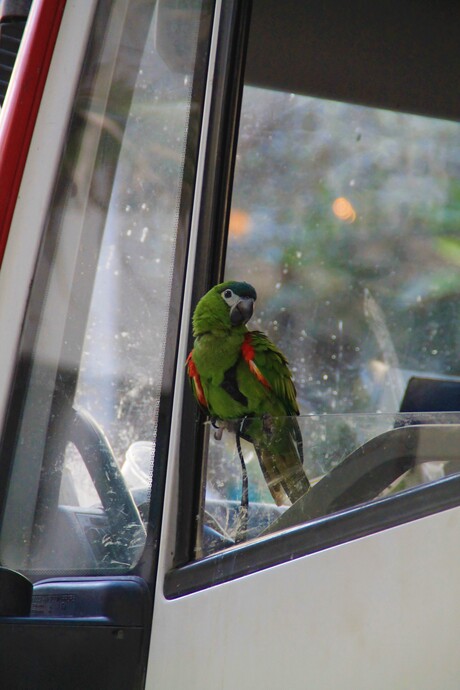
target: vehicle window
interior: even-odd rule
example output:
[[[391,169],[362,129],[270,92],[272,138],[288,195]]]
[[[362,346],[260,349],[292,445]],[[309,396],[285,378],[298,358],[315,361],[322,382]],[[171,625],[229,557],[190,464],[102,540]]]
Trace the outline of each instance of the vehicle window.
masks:
[[[197,552],[200,556],[242,540],[401,492],[421,484],[439,481],[460,469],[455,455],[460,410],[459,319],[460,130],[456,121],[404,112],[322,98],[289,88],[294,77],[287,71],[284,85],[274,57],[271,68],[277,88],[269,88],[270,70],[263,88],[249,81],[244,85],[224,279],[249,282],[257,291],[254,316],[247,327],[265,332],[287,357],[296,387],[300,417],[283,419],[284,432],[274,420],[247,420],[218,433],[210,426],[205,495]],[[276,498],[262,457],[264,446],[272,444],[275,465],[281,460],[277,435],[285,433],[303,444],[303,468],[310,487],[301,497],[293,492]],[[302,69],[296,71],[297,85],[301,84]],[[254,66],[248,63],[247,74],[254,75]]]
[[[3,104],[6,92],[11,76],[16,58],[24,31],[26,22],[31,6],[32,0],[24,0],[23,2],[9,3],[2,3],[0,7],[0,110]]]
[[[182,12],[146,1],[99,3],[73,110],[26,315],[2,458],[12,458],[10,485],[0,536],[1,565],[24,572],[123,572],[137,563],[145,542],[153,468],[155,463],[160,402],[170,397],[171,382],[164,372],[166,356],[174,358],[183,265],[177,263],[176,245],[186,240],[181,199],[184,188],[190,189],[190,169],[184,186],[188,134],[199,130],[199,107],[193,111],[194,122],[190,126],[194,68],[201,18],[201,3],[185,4]],[[167,51],[183,59],[173,65]],[[203,52],[207,34],[201,34]],[[167,335],[169,354],[165,356]]]

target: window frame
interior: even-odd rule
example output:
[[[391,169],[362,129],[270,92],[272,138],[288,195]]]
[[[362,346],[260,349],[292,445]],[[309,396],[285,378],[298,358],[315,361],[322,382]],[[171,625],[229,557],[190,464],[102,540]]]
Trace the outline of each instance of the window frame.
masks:
[[[167,599],[174,599],[278,565],[392,528],[442,512],[460,505],[460,476],[451,476],[430,485],[420,486],[402,493],[361,505],[296,526],[247,543],[238,545],[168,572],[165,577],[164,594]]]
[[[222,2],[217,42],[217,50],[206,147],[205,168],[201,197],[194,277],[191,295],[192,305],[213,285],[221,280],[224,271],[226,246],[226,229],[228,225],[240,111],[251,6],[251,2],[242,2],[238,0],[226,0]],[[184,565],[192,559],[196,533],[196,508],[200,500],[202,473],[202,451],[204,440],[204,417],[186,381],[184,392],[180,431],[179,470],[179,500],[174,557],[174,566]],[[193,340],[189,331],[188,352],[192,349]]]
[[[184,394],[181,436],[179,481],[179,505],[174,566],[165,575],[163,595],[168,599],[173,599],[242,577],[280,564],[453,508],[460,505],[460,476],[449,476],[432,484],[424,485],[347,509],[244,543],[229,547],[222,551],[195,561],[193,552],[196,532],[196,516],[199,512],[204,438],[203,416],[200,412],[190,390],[186,384]],[[201,227],[197,252],[200,259],[196,268],[193,291],[193,305],[214,284],[221,280],[224,269],[226,241],[239,122],[240,108],[245,75],[245,66],[252,8],[246,3],[229,2],[224,9],[220,31],[216,80],[210,129],[210,147],[206,162],[207,168],[202,200]],[[427,114],[430,94],[427,90],[424,104],[417,103],[416,112]],[[391,23],[391,11],[385,20]],[[382,105],[360,101],[364,105]],[[283,12],[283,5],[278,5],[278,11]],[[190,450],[192,446],[195,450],[192,458]],[[189,350],[193,346],[189,337]]]

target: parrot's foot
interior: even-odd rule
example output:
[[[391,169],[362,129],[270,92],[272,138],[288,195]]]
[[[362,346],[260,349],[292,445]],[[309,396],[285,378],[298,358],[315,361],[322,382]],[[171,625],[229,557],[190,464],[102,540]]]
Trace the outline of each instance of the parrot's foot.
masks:
[[[214,429],[215,429],[214,434],[214,436],[215,440],[220,441],[222,438],[225,425],[219,426],[217,423],[217,419],[212,417],[211,422],[211,423]]]
[[[234,423],[230,421],[226,421],[215,418],[211,418],[211,423],[214,429],[214,438],[219,441],[222,439],[223,434],[224,430],[231,432],[235,432],[236,428]]]

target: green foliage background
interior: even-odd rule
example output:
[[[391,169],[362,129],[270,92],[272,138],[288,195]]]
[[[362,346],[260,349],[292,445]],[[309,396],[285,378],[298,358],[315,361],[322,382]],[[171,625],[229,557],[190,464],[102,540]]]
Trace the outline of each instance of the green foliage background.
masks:
[[[397,411],[408,377],[413,373],[460,376],[459,349],[460,233],[460,144],[457,123],[247,87],[244,94],[232,208],[242,211],[247,218],[246,232],[229,234],[226,277],[248,280],[259,290],[255,326],[265,329],[290,357],[303,412]],[[356,219],[340,220],[331,209],[335,198],[346,197],[356,213]]]

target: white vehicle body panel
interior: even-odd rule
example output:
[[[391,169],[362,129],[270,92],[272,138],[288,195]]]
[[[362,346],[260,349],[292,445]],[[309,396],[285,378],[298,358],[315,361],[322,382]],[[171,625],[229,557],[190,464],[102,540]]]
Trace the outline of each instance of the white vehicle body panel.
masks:
[[[460,567],[458,551],[459,509],[454,509],[278,566],[172,601],[161,596],[161,573],[156,597],[147,688],[187,688],[191,690],[213,688],[250,690],[254,688],[338,688],[342,690],[433,689],[453,690],[458,687],[460,664],[457,652],[457,640],[460,633],[460,603],[457,595]],[[169,559],[166,537],[163,546],[163,563]]]

